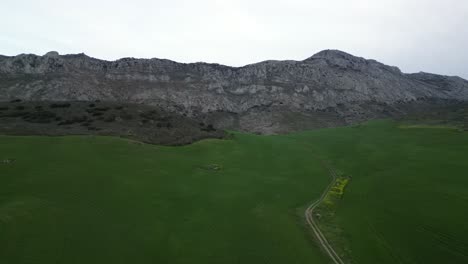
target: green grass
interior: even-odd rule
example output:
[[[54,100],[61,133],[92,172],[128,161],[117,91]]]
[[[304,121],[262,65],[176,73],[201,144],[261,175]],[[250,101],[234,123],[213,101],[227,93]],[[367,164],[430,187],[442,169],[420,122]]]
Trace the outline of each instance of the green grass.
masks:
[[[327,129],[282,136],[258,136],[235,133],[233,140],[207,140],[183,147],[164,147],[140,144],[122,139],[102,137],[0,137],[0,160],[7,158],[16,159],[10,164],[0,164],[0,263],[309,263],[330,263],[314,242],[304,223],[301,210],[320,196],[330,180],[327,170],[314,157],[318,154],[352,180],[337,186],[332,218],[329,232],[331,242],[347,252],[347,258],[355,263],[468,263],[468,134],[457,130],[425,128],[401,129],[393,122],[382,121],[354,127]]]
[[[458,127],[453,125],[436,125],[418,124],[404,124],[397,126],[402,129],[428,129],[426,128],[433,129],[458,129]]]
[[[260,263],[326,263],[327,259],[313,242],[297,209],[318,197],[329,181],[326,171],[311,156],[313,151],[285,137],[265,137],[237,134],[234,140],[208,140],[184,147],[165,147],[140,144],[115,138],[97,137],[0,137],[0,159],[11,158],[17,159],[11,164],[0,164],[0,263],[10,264],[21,263]]]
[[[346,187],[342,200],[338,204],[334,221],[342,232],[340,237],[334,237],[334,244],[347,249],[353,263],[468,263],[468,134],[457,130],[425,128],[415,129],[400,129],[397,124],[381,121],[355,127],[322,130],[314,132],[301,133],[294,136],[299,142],[312,142],[317,151],[332,161],[334,166],[353,178]]]

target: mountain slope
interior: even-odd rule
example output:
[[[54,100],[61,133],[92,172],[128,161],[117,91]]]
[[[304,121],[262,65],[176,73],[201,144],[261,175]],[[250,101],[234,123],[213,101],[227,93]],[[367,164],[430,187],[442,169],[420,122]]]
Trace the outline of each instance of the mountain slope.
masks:
[[[421,73],[417,74],[404,74],[398,68],[385,65],[376,61],[357,57],[337,50],[325,50],[303,61],[267,61],[236,68],[216,64],[198,63],[184,64],[167,60],[126,58],[115,61],[103,61],[82,54],[62,56],[55,52],[50,52],[43,56],[29,55],[20,55],[13,57],[0,57],[0,101],[7,101],[17,98],[33,101],[51,100],[58,101],[90,101],[95,100],[140,103],[162,107],[167,110],[208,120],[220,127],[271,133],[300,129],[351,123],[387,114],[401,112],[405,105],[416,101],[433,100],[468,100],[468,82],[460,78]]]

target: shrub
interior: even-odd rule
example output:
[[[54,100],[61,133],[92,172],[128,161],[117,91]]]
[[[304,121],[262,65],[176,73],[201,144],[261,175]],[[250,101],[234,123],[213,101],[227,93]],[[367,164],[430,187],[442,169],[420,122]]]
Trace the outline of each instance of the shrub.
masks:
[[[98,111],[105,111],[109,110],[109,107],[96,107],[95,110]]]
[[[18,117],[22,117],[29,114],[28,112],[16,111],[17,112],[6,113],[1,116],[4,117],[14,117],[12,118]]]
[[[48,111],[35,111],[37,112],[28,113],[28,114],[23,116],[23,119],[26,121],[34,123],[49,123],[53,121],[56,117],[56,114],[52,112]]]
[[[119,116],[124,120],[132,120],[133,118],[134,117],[130,114],[125,112],[126,113],[123,113]]]
[[[200,130],[208,132],[216,131],[216,130],[213,126],[212,124],[208,124],[206,128],[203,128]]]
[[[152,111],[148,111],[140,113],[140,117],[145,119],[154,120],[158,118],[158,114],[156,110],[150,110]]]
[[[110,115],[112,116],[109,116],[105,118],[104,117],[104,122],[114,122],[116,117],[114,115]]]
[[[169,129],[173,127],[173,125],[169,122],[160,122],[155,125],[159,128],[160,128],[164,127]]]
[[[96,127],[90,126],[88,126],[87,129],[93,131],[98,131],[102,129]]]
[[[71,104],[69,103],[52,103],[50,106],[50,108],[67,108],[71,106]]]
[[[89,119],[85,116],[75,116],[77,117],[72,117],[72,118],[58,123],[58,125],[70,125],[76,123],[80,123],[85,122]]]

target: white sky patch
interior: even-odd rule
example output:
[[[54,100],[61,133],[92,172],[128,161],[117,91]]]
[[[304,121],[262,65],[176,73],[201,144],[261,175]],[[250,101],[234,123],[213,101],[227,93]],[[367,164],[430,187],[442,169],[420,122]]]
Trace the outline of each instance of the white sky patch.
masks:
[[[266,0],[173,0],[93,1],[41,0],[1,0],[0,7],[2,14],[0,18],[0,54],[15,55],[22,53],[43,54],[53,49],[62,54],[83,52],[94,57],[111,60],[123,57],[165,58],[183,62],[205,61],[238,66],[270,59],[289,59],[302,60],[323,49],[339,49],[356,55],[375,59],[391,65],[396,65],[406,72],[424,71],[450,75],[457,75],[468,78],[468,1],[464,0],[295,0],[282,1]]]

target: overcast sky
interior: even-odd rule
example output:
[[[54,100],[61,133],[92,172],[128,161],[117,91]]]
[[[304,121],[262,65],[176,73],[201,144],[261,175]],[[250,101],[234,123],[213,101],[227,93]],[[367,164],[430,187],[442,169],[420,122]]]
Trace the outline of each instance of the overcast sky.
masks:
[[[0,33],[0,54],[15,55],[22,53],[43,54],[54,49],[62,54],[83,52],[93,57],[110,60],[114,60],[122,57],[165,58],[181,62],[192,62],[203,61],[238,66],[270,59],[283,60],[287,59],[302,60],[324,49],[339,49],[362,57],[376,59],[384,63],[400,67],[405,72],[415,72],[424,71],[450,75],[458,75],[468,79],[468,0],[277,0],[137,0],[129,1],[107,0],[80,1],[54,0],[1,0]]]

